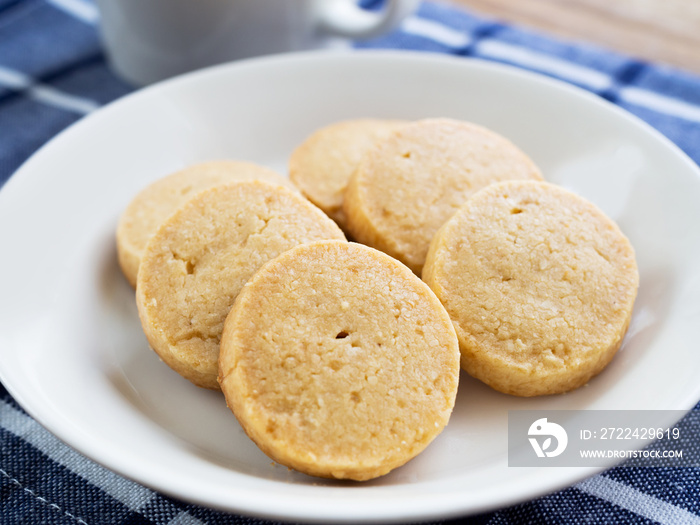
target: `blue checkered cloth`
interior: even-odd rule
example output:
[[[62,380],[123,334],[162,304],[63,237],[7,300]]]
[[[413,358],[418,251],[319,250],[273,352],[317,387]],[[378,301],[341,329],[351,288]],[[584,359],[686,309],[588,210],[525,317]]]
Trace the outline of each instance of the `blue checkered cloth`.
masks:
[[[392,34],[367,42],[358,43],[357,47],[405,49],[483,58],[542,73],[582,87],[626,109],[658,129],[700,164],[700,77],[581,44],[574,44],[483,18],[452,7],[425,0],[417,13]],[[134,90],[114,76],[106,65],[97,34],[99,14],[90,0],[0,0],[0,186],[29,156],[60,131],[96,109]],[[0,384],[0,524],[198,524],[269,523],[262,520],[227,514],[169,498],[110,472],[61,443],[24,412]],[[617,467],[552,495],[486,514],[468,517],[459,522],[480,524],[615,523],[700,523],[700,470],[696,468],[647,468]]]

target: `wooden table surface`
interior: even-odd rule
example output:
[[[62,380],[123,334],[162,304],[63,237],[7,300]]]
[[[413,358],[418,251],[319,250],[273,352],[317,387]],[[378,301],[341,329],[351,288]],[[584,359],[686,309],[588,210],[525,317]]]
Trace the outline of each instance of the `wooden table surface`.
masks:
[[[597,44],[601,46],[656,63],[663,63],[700,74],[700,0],[443,0],[501,20],[546,31],[554,35]]]

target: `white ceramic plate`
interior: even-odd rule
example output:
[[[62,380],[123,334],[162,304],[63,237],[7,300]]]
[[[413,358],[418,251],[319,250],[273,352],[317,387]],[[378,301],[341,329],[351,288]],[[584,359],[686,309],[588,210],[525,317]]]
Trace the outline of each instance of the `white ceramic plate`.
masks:
[[[77,123],[34,155],[0,191],[1,296],[0,377],[12,394],[40,423],[71,446],[107,467],[165,493],[213,507],[269,517],[327,521],[428,519],[482,511],[528,499],[570,484],[593,473],[593,469],[507,467],[507,414],[510,409],[690,409],[700,397],[700,322],[700,178],[697,167],[672,144],[641,122],[607,103],[572,87],[507,67],[465,59],[423,54],[358,52],[288,55],[219,67],[157,85],[120,100]],[[587,386],[565,396],[523,399],[501,395],[464,376],[451,423],[424,453],[405,466],[373,482],[358,484],[317,480],[275,465],[248,440],[218,393],[198,389],[172,372],[149,350],[139,324],[132,291],[118,269],[113,236],[118,216],[133,196],[150,181],[194,162],[219,158],[235,158],[257,162],[284,172],[288,155],[312,130],[334,121],[363,116],[412,119],[443,116],[478,122],[510,138],[535,159],[548,179],[590,198],[618,222],[636,248],[641,276],[640,290],[628,339],[610,366]]]

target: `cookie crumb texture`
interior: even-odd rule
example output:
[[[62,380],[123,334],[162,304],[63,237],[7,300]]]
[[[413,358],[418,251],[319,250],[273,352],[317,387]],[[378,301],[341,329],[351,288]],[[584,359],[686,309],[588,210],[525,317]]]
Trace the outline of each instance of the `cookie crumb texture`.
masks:
[[[437,231],[474,192],[489,184],[503,180],[526,179],[543,180],[539,170],[527,156],[507,139],[489,130],[470,123],[449,119],[425,119],[403,126],[386,139],[379,141],[369,149],[350,180],[344,197],[343,206],[349,235],[357,241],[378,249],[398,259],[420,275],[431,240]]]
[[[314,476],[366,481],[385,474],[416,456],[444,429],[455,403],[459,374],[459,352],[455,331],[446,312],[430,289],[404,266],[379,251],[357,244],[328,241],[297,246],[265,265],[245,286],[227,318],[221,343],[220,382],[228,404],[247,433],[267,455],[279,463]]]
[[[288,179],[267,168],[250,162],[227,160],[220,160],[196,164],[159,179],[142,190],[129,204],[120,218],[116,234],[118,258],[122,271],[131,285],[135,288],[141,258],[147,243],[163,221],[198,192],[207,188],[226,183],[251,180],[261,180],[295,189]]]
[[[147,244],[139,270],[136,297],[141,323],[150,345],[169,366],[196,385],[218,390],[217,367],[220,339],[224,321],[237,295],[245,283],[264,263],[298,244],[323,239],[344,239],[344,235],[334,222],[300,195],[284,187],[257,181],[216,186],[200,192],[165,221]]]
[[[366,119],[343,120],[317,130],[295,149],[290,158],[289,165],[289,175],[291,180],[301,191],[310,200],[344,228],[346,221],[342,207],[343,197],[348,181],[366,152],[376,141],[387,137],[407,122],[399,120]]]
[[[616,224],[591,203],[568,191],[548,183],[523,181],[494,184],[475,194],[454,217],[443,226],[432,242],[422,277],[439,297],[455,324],[462,354],[462,366],[470,374],[502,392],[522,396],[562,393],[583,385],[608,364],[621,344],[630,320],[639,280],[633,248]]]

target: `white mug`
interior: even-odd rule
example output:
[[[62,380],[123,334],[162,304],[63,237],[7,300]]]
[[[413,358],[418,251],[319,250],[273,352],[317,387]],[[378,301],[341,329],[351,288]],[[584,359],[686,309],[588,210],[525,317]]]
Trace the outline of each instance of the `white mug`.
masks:
[[[116,73],[133,84],[144,85],[199,68],[238,59],[268,54],[325,47],[333,36],[360,39],[378,35],[393,28],[416,8],[419,0],[388,0],[381,11],[370,11],[359,8],[354,0],[98,0],[101,22],[101,34],[110,64]]]

